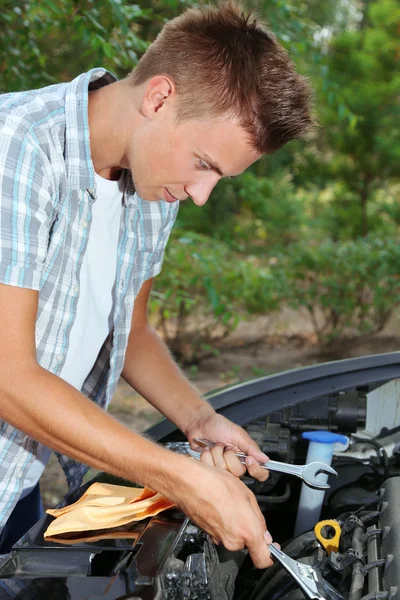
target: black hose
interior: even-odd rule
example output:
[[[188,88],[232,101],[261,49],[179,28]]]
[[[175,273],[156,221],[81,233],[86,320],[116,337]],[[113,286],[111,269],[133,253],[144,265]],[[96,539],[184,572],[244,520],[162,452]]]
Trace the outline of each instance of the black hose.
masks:
[[[380,460],[383,468],[382,483],[388,478],[389,470],[389,460],[388,455],[384,447],[378,442],[374,439],[369,439],[359,438],[353,435],[353,439],[357,442],[372,445],[376,450],[377,456]]]

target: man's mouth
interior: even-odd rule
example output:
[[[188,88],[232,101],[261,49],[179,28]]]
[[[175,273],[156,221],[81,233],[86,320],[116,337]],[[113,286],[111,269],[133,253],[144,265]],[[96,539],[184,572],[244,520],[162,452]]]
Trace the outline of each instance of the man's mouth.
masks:
[[[164,199],[168,202],[170,203],[177,202],[179,199],[172,195],[166,187],[164,189]]]

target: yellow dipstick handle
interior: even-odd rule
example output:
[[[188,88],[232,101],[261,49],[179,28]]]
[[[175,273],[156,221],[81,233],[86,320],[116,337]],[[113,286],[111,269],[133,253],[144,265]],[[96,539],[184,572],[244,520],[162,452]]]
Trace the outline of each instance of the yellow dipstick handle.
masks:
[[[314,530],[316,537],[321,544],[329,555],[332,552],[338,552],[341,533],[341,528],[339,524],[336,520],[325,520],[319,522],[315,525]]]

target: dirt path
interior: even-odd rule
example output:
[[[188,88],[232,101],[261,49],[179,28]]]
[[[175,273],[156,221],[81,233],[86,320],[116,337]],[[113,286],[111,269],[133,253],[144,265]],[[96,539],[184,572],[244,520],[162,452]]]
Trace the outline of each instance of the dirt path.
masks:
[[[400,348],[400,335],[378,335],[366,341],[349,343],[342,346],[339,353],[334,356],[320,355],[308,331],[303,337],[295,333],[285,340],[278,337],[269,341],[255,341],[260,328],[256,326],[246,328],[246,335],[238,332],[222,345],[218,355],[203,360],[198,367],[185,369],[186,374],[202,394],[225,385],[266,375],[275,372],[329,361],[335,359],[342,359],[371,354],[396,351]],[[162,418],[161,414],[130,388],[122,379],[109,409],[111,414],[136,431],[141,432]],[[41,481],[42,494],[45,507],[51,507],[58,503],[66,493],[67,489],[63,474],[54,455],[53,455]],[[93,477],[94,472],[90,471],[88,476]]]

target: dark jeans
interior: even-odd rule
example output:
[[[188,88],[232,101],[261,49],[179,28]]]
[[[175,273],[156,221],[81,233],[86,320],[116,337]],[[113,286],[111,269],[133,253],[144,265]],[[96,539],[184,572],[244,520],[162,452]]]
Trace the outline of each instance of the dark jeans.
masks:
[[[0,554],[5,554],[9,552],[16,541],[20,539],[44,514],[40,493],[40,488],[38,483],[35,488],[28,495],[18,502],[10,516],[4,528],[0,538]]]

